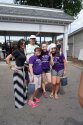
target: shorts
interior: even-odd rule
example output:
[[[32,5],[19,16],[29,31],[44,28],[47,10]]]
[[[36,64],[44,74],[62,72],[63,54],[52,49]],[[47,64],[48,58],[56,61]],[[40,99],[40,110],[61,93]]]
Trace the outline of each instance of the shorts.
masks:
[[[52,76],[62,77],[64,73],[64,70],[63,69],[58,71],[52,69]]]
[[[35,89],[36,90],[39,88],[41,88],[41,74],[39,75],[34,75],[34,79]]]
[[[50,73],[50,69],[46,69],[48,70],[44,70],[43,69],[42,74],[45,73]]]

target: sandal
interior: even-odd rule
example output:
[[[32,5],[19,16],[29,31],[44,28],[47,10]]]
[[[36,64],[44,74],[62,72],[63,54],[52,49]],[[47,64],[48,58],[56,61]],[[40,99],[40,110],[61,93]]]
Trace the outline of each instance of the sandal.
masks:
[[[59,98],[57,94],[55,94],[54,98],[57,99]]]
[[[53,98],[53,93],[51,93],[50,96],[50,98]]]
[[[44,98],[48,98],[47,94],[48,93],[44,92],[43,93]]]

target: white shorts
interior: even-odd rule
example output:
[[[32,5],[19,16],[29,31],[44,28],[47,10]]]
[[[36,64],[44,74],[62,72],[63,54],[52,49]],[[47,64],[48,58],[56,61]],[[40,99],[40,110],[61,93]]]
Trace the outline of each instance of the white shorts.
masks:
[[[35,89],[36,90],[41,87],[41,74],[39,75],[34,75],[34,79]]]

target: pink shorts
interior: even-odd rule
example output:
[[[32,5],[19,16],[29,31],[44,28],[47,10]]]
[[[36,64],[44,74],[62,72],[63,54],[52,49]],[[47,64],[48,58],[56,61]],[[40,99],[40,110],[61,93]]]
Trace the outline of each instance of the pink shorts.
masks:
[[[34,79],[35,89],[36,90],[41,87],[41,74],[39,75],[34,75]]]

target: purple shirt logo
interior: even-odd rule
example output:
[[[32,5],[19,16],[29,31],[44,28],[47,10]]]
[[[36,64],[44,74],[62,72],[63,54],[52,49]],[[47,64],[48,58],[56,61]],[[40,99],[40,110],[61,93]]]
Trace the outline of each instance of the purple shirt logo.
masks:
[[[41,57],[38,57],[34,55],[30,57],[29,60],[29,64],[33,64],[33,73],[36,75],[42,74],[42,64]]]
[[[55,71],[59,71],[63,69],[64,69],[64,60],[65,58],[63,54],[59,55],[61,54],[56,54],[53,58],[54,62],[54,66],[53,64],[52,69],[57,70]]]
[[[45,70],[49,70],[50,68],[50,63],[49,65],[50,60],[50,56],[49,56],[48,52],[43,52],[41,60],[42,60],[42,69]]]

